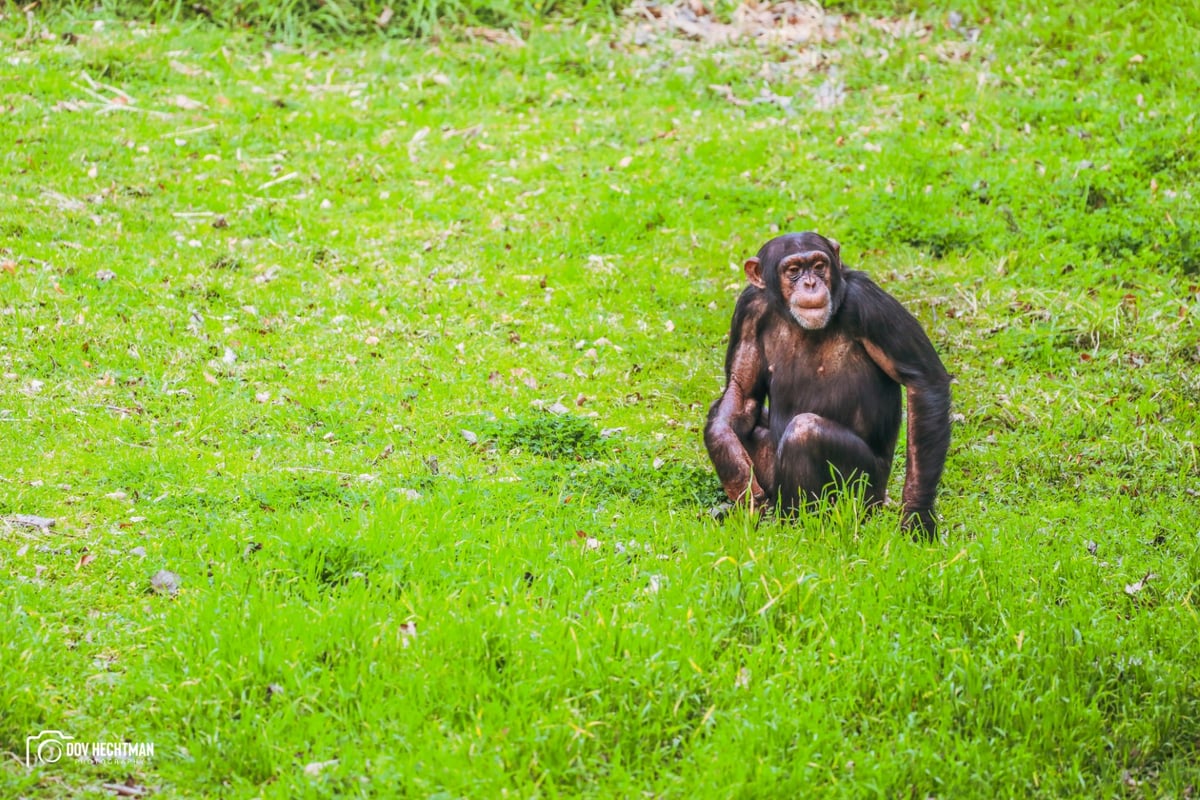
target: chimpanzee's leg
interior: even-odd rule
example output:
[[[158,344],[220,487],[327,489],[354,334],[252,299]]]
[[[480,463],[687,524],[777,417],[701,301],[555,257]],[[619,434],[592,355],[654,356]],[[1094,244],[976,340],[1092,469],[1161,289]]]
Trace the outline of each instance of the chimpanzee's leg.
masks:
[[[744,437],[743,442],[752,461],[756,478],[759,484],[767,494],[769,498],[769,502],[774,503],[776,499],[775,476],[775,462],[777,449],[771,436],[769,428],[759,425],[754,428],[749,437]]]
[[[832,482],[838,489],[862,475],[867,480],[865,500],[868,507],[884,502],[889,464],[882,463],[864,440],[846,426],[815,414],[803,413],[791,419],[778,444],[773,465],[772,486],[780,499],[781,511],[790,512],[806,503],[818,500]]]

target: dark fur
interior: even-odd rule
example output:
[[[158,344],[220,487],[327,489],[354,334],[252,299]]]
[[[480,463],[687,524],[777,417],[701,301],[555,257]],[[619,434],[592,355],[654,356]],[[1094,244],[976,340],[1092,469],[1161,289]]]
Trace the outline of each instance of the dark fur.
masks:
[[[831,465],[845,481],[857,476],[865,477],[868,504],[883,502],[901,422],[901,384],[908,393],[907,469],[902,501],[904,526],[935,535],[934,502],[949,444],[950,378],[918,321],[863,273],[843,269],[837,244],[810,232],[777,237],[763,247],[758,256],[765,289],[750,285],[740,295],[733,316],[725,366],[726,389],[710,410],[704,436],[710,456],[730,500],[768,506],[777,500],[785,512],[818,497],[831,482]],[[780,285],[779,262],[790,254],[823,252],[832,260],[827,282],[834,311],[824,329],[804,330],[789,313]]]

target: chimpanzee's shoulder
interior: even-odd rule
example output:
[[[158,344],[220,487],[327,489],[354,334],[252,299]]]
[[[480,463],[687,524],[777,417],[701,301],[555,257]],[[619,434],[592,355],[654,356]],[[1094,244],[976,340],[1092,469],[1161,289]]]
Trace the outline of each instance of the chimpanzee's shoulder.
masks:
[[[760,313],[766,309],[769,304],[766,290],[752,285],[747,285],[739,296],[737,302],[736,311],[741,312],[747,312],[756,311]]]
[[[844,270],[843,277],[847,291],[847,295],[870,296],[876,293],[883,293],[883,291],[866,272],[857,270]]]
[[[892,295],[882,288],[865,272],[853,270],[847,270],[842,274],[845,287],[845,299],[844,306],[851,309],[866,307],[876,310],[883,308],[889,308],[900,305]]]

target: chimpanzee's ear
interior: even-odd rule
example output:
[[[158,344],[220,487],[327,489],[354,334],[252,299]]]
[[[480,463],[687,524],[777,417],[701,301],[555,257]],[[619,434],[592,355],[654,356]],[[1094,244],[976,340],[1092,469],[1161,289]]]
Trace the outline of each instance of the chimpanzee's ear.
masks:
[[[745,273],[747,278],[752,285],[760,289],[766,288],[766,284],[763,278],[760,259],[757,257],[752,257],[745,262],[744,267]]]
[[[837,265],[841,267],[840,250],[840,243],[836,240],[831,238],[827,238],[833,252]]]

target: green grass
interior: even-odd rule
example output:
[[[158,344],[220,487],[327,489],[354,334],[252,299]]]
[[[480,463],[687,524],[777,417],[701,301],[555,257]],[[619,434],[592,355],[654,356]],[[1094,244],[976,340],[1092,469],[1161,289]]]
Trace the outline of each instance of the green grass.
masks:
[[[589,23],[529,27],[522,47],[456,34],[423,45],[377,37],[271,43],[258,34],[184,22],[151,26],[83,16],[38,17],[33,38],[10,5],[0,29],[0,517],[36,513],[59,520],[50,532],[0,524],[0,794],[6,797],[108,797],[120,782],[165,796],[264,797],[1188,797],[1200,775],[1200,513],[1196,426],[1200,363],[1197,14],[1183,3],[1075,9],[964,4],[961,24],[935,5],[918,5],[921,36],[897,37],[860,19],[836,41],[790,49],[746,44],[716,48]],[[845,504],[791,526],[709,514],[721,495],[700,441],[705,412],[720,390],[723,345],[744,259],[777,229],[824,231],[922,320],[955,378],[955,433],[940,500],[944,541],[915,545],[899,534],[895,507],[865,518]],[[149,762],[24,766],[25,739],[47,728],[87,741],[154,743]],[[841,106],[816,111],[812,98],[828,80],[845,88]],[[178,593],[152,591],[150,577],[163,568],[180,576]]]
[[[89,19],[94,17],[170,26],[201,23],[227,29],[249,29],[273,39],[314,41],[323,36],[383,39],[417,37],[425,39],[441,36],[451,31],[474,28],[474,35],[494,36],[500,30],[529,26],[553,17],[609,19],[625,3],[620,0],[274,0],[206,0],[197,3],[184,0],[96,0],[92,2],[60,0],[52,5],[59,16]],[[9,8],[28,9],[24,5],[10,4]]]

